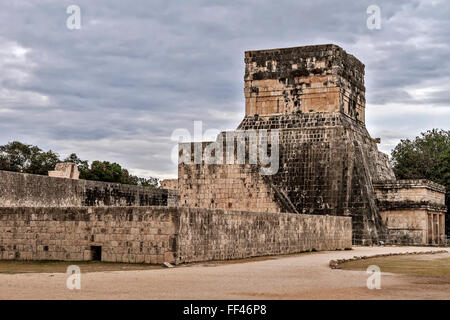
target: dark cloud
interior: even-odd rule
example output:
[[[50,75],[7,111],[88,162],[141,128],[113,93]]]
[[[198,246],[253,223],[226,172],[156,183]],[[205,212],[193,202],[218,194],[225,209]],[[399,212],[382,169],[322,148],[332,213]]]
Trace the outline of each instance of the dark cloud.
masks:
[[[80,1],[40,0],[3,3],[0,13],[0,66],[2,71],[0,93],[0,144],[17,139],[55,150],[64,155],[75,151],[83,158],[115,160],[141,174],[176,175],[176,166],[170,162],[170,153],[174,143],[170,139],[173,129],[185,128],[193,132],[193,120],[203,120],[204,129],[213,128],[220,130],[235,128],[244,112],[243,81],[243,51],[248,50],[326,43],[337,43],[366,64],[367,110],[368,130],[375,136],[381,136],[383,150],[388,151],[400,138],[413,136],[434,126],[447,128],[450,111],[449,79],[450,65],[449,56],[450,4],[446,1],[312,1],[221,1],[207,0],[177,1],[122,1],[116,0]],[[82,27],[79,31],[66,29],[66,6],[75,3],[81,7]],[[382,15],[381,30],[368,30],[366,8],[373,4],[379,5]]]

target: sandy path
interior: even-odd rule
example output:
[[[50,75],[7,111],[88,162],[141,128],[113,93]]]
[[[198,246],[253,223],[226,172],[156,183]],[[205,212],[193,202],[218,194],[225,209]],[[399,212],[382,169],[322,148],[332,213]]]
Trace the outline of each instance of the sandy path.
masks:
[[[370,290],[366,288],[366,281],[369,275],[362,271],[333,270],[328,267],[329,260],[349,258],[355,255],[373,255],[383,253],[394,253],[439,250],[443,248],[393,247],[355,247],[352,251],[332,251],[284,257],[270,260],[215,265],[201,264],[167,269],[136,271],[122,271],[87,273],[81,276],[81,290],[67,290],[66,285],[67,274],[30,274],[0,275],[0,299],[450,299],[450,284],[428,283],[421,278],[401,275],[383,274],[380,290]],[[449,257],[450,253],[435,255]]]

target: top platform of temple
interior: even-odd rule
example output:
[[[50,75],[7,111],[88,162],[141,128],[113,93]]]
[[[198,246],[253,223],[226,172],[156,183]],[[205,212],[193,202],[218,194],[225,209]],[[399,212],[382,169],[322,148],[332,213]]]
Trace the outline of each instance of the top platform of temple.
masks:
[[[246,116],[252,116],[256,114],[261,116],[297,112],[339,112],[363,123],[365,122],[365,105],[364,64],[352,55],[336,45],[330,44],[251,51],[245,51],[245,82]]]

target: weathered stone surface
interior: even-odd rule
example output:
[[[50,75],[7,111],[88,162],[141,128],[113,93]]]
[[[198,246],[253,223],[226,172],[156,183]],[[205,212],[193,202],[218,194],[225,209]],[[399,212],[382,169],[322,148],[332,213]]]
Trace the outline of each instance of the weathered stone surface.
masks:
[[[218,163],[179,161],[179,179],[180,205],[190,207],[233,209],[263,212],[288,212],[292,213],[348,216],[352,217],[354,242],[362,244],[385,243],[392,240],[393,228],[399,229],[396,242],[405,242],[409,236],[413,244],[420,240],[417,231],[406,232],[398,219],[390,222],[388,227],[381,217],[378,206],[382,206],[375,193],[374,181],[395,181],[395,176],[389,162],[388,156],[378,151],[377,144],[381,140],[371,138],[365,126],[365,106],[364,65],[357,59],[334,44],[280,49],[249,51],[245,53],[245,94],[246,108],[245,117],[234,133],[260,131],[277,131],[279,135],[279,170],[273,175],[260,175],[261,163],[230,164],[225,161]],[[222,132],[216,141],[191,144],[180,144],[180,159],[184,158],[184,149],[205,151],[211,146],[225,141],[230,132]],[[440,192],[423,194],[427,201],[444,196]],[[421,196],[418,188],[412,190],[415,198]],[[245,158],[250,159],[248,144],[245,150]],[[223,147],[223,159],[227,158],[227,150]]]
[[[173,251],[175,228],[175,209],[160,207],[132,207],[128,208],[118,207],[78,207],[58,208],[52,207],[30,208],[24,207],[10,208],[0,207],[0,253],[2,259],[33,260],[53,260],[84,261],[93,259],[93,247],[101,247],[101,261],[162,264],[170,258]]]
[[[95,249],[101,248],[101,261],[161,264],[165,262],[176,263],[243,258],[257,256],[292,253],[305,251],[342,249],[351,247],[351,219],[346,217],[282,214],[271,213],[267,214],[218,210],[166,207],[73,207],[67,208],[43,207],[39,208],[19,207],[0,207],[0,259],[16,260],[67,260],[84,261],[93,259]]]
[[[177,191],[178,189],[178,179],[165,179],[161,181],[161,188],[169,190],[172,190]]]
[[[173,191],[129,185],[83,180],[66,179],[37,175],[16,173],[14,172],[0,171],[0,206],[24,207],[52,207],[61,206],[65,207],[76,206],[148,206],[150,205],[173,206],[177,204],[178,198],[177,193]]]
[[[336,45],[331,44],[290,48],[249,51],[245,52],[245,62],[246,66],[244,78],[245,82],[246,116],[252,116],[256,114],[262,116],[282,113],[303,112],[340,112],[356,120],[364,122],[365,105],[364,66],[360,61]]]
[[[351,219],[347,217],[323,216],[313,215],[266,213],[235,211],[195,209],[190,208],[181,211],[179,229],[179,255],[176,261],[183,262],[236,259],[258,256],[294,253],[308,251],[330,250],[351,248]]]
[[[438,184],[425,180],[395,180],[393,181],[377,181],[374,185],[376,191],[377,203],[383,221],[387,228],[387,243],[406,244],[446,244],[445,229],[445,215],[447,209],[445,203],[445,188]]]
[[[66,178],[71,179],[75,179],[75,180],[79,179],[79,171],[77,166],[73,163],[60,163],[56,164],[55,169],[54,171],[50,171],[48,172],[48,176],[53,177]]]
[[[380,139],[372,139],[365,128],[364,65],[336,45],[325,45],[246,52],[245,82],[246,116],[233,134],[261,131],[278,132],[279,145],[271,137],[266,139],[269,153],[278,148],[278,170],[272,175],[262,175],[264,164],[259,160],[253,163],[237,161],[239,150],[229,151],[225,145],[229,132],[222,132],[214,142],[179,144],[195,151],[187,157],[192,161],[180,162],[178,181],[166,180],[161,183],[167,189],[156,189],[110,183],[58,178],[0,171],[0,259],[92,260],[100,255],[103,261],[162,263],[179,263],[291,253],[315,250],[349,249],[353,243],[442,244],[444,237],[443,187],[426,181],[396,181],[387,156],[376,149]],[[213,152],[232,162],[193,163],[197,151],[202,152],[222,143],[223,148]],[[76,176],[61,166],[59,176],[72,177]],[[247,144],[242,150],[245,159],[249,160],[251,147]],[[181,149],[180,158],[186,156]]]
[[[237,130],[279,130],[279,170],[275,175],[260,176],[257,165],[198,164],[180,163],[179,170],[180,204],[184,206],[252,210],[267,212],[285,212],[309,214],[347,215],[353,217],[353,236],[357,243],[376,243],[386,231],[375,203],[375,194],[372,184],[373,180],[396,179],[386,155],[378,151],[376,141],[369,136],[364,124],[365,95],[364,80],[364,65],[336,45],[324,45],[293,48],[255,51],[246,52],[245,94],[246,102],[246,115]]]

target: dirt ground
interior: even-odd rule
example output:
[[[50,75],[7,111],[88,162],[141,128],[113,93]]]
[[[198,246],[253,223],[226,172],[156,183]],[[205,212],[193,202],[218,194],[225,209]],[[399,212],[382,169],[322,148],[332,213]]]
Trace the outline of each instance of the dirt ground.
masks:
[[[83,273],[113,271],[123,271],[161,269],[164,266],[154,265],[138,264],[114,263],[95,261],[72,262],[60,261],[24,261],[4,260],[0,262],[0,274],[13,274],[36,273],[66,273],[68,267],[72,265],[77,265],[81,269]]]
[[[42,273],[0,274],[0,299],[390,299],[450,299],[450,283],[428,276],[413,274],[402,274],[383,272],[382,264],[381,290],[369,290],[366,286],[368,275],[361,265],[359,270],[329,269],[329,261],[357,256],[368,256],[385,253],[423,252],[433,250],[442,250],[442,248],[418,247],[356,247],[350,251],[330,251],[227,263],[211,263],[186,265],[173,268],[152,268],[148,270],[108,271],[91,272],[80,264],[81,273],[81,290],[70,290],[66,288],[67,273]],[[450,259],[450,252],[432,255],[416,256],[425,259]]]

